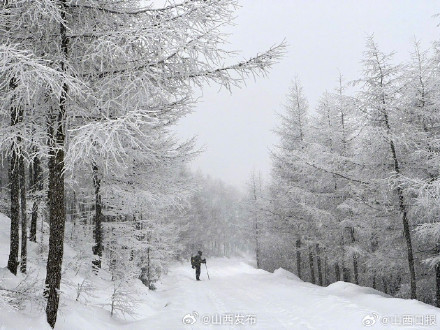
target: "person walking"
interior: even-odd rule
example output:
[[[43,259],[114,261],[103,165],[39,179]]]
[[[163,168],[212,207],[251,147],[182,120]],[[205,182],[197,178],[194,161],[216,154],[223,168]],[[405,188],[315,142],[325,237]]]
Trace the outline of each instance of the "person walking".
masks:
[[[191,258],[191,260],[192,268],[195,269],[196,279],[198,281],[200,281],[200,271],[201,263],[205,263],[206,265],[206,259],[202,259],[202,251],[198,251],[198,254],[195,256]]]

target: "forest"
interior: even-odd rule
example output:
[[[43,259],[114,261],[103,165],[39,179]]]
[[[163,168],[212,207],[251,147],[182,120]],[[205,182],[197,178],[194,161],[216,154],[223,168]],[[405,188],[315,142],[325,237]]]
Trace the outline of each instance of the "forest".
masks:
[[[272,169],[268,179],[256,172],[250,173],[246,192],[190,168],[190,164],[201,152],[194,139],[183,141],[175,137],[172,128],[193,110],[198,101],[195,93],[210,84],[232,91],[250,79],[264,79],[272,68],[287,55],[286,44],[274,36],[274,46],[243,61],[226,47],[225,25],[232,25],[239,3],[234,0],[192,0],[168,1],[162,8],[149,1],[127,0],[4,0],[0,5],[0,195],[0,212],[11,218],[6,271],[21,278],[18,286],[11,289],[0,280],[0,300],[19,310],[45,311],[48,325],[55,327],[63,291],[73,291],[78,302],[93,294],[93,279],[107,274],[113,290],[106,306],[115,317],[130,312],[133,282],[140,281],[153,292],[174,261],[189,262],[189,257],[201,248],[208,257],[254,256],[257,268],[272,272],[282,267],[308,282],[324,287],[340,280],[376,289],[395,297],[415,299],[440,308],[440,115],[440,53],[437,45],[425,50],[416,41],[410,62],[396,64],[392,54],[383,53],[373,37],[368,37],[362,58],[363,74],[354,81],[346,81],[342,74],[334,80],[340,82],[323,93],[316,109],[310,109],[300,79],[294,77],[291,86],[277,86],[288,92],[278,113],[278,125],[273,129],[280,142],[270,149]],[[38,270],[44,265],[44,277]]]
[[[273,270],[280,266],[293,271],[301,278],[320,285],[326,285],[340,280],[374,288],[395,296],[420,300],[440,307],[439,210],[438,204],[439,192],[439,116],[438,112],[439,56],[437,48],[423,50],[416,41],[409,63],[394,64],[393,55],[382,52],[372,36],[367,41],[362,60],[363,75],[353,82],[345,82],[342,75],[338,78],[339,83],[329,91],[324,92],[314,113],[310,113],[300,80],[294,79],[286,97],[284,109],[279,113],[279,125],[274,129],[280,141],[272,150],[272,177],[264,187],[258,178],[252,177],[251,192],[257,241],[257,255],[262,268]]]

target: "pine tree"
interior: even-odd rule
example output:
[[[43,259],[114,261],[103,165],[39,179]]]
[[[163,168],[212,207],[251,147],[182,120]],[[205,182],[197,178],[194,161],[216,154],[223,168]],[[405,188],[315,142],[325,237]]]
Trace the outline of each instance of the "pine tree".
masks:
[[[364,103],[365,115],[373,134],[378,134],[381,138],[380,142],[383,143],[380,147],[383,155],[389,162],[393,172],[398,176],[402,175],[402,156],[399,152],[399,147],[396,143],[397,123],[395,116],[400,116],[396,112],[399,88],[399,85],[396,79],[400,68],[390,65],[391,57],[380,52],[372,37],[367,42],[367,50],[365,54],[364,64],[363,93],[361,97]],[[394,189],[397,199],[396,203],[400,214],[403,227],[403,231],[406,245],[408,265],[410,277],[411,295],[411,299],[416,299],[416,279],[412,241],[410,225],[408,214],[408,205],[407,198],[401,186],[397,185]],[[389,176],[391,171],[387,170]]]

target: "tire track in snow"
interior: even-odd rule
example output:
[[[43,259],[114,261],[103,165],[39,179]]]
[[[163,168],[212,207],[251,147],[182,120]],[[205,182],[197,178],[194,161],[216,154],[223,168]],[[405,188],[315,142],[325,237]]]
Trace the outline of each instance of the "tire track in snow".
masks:
[[[255,314],[257,318],[256,329],[313,329],[313,327],[305,320],[300,317],[298,311],[286,309],[284,304],[276,302],[276,297],[271,297],[270,292],[270,288],[266,288],[262,292],[260,287],[263,281],[266,282],[266,279],[261,278],[260,274],[243,274],[242,279],[233,277],[233,282],[240,282],[232,288],[229,282],[219,282],[215,288],[216,294],[212,291],[210,295],[220,300],[222,306],[219,310],[225,311],[225,306],[229,306],[227,312],[232,313]]]

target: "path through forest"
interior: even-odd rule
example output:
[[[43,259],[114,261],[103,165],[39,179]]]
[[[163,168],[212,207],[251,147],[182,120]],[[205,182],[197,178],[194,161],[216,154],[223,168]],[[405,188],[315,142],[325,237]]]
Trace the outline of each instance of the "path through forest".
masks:
[[[149,318],[130,325],[130,329],[201,329],[209,327],[227,328],[284,329],[341,329],[392,328],[437,329],[440,318],[440,310],[420,302],[391,298],[372,289],[360,287],[349,283],[338,282],[325,288],[302,282],[294,275],[281,269],[271,273],[256,269],[244,261],[237,259],[214,259],[208,261],[210,280],[206,277],[206,270],[202,264],[202,282],[195,281],[193,271],[188,264],[173,266],[157,293],[163,300],[163,308]],[[183,319],[186,315],[187,326],[183,324]]]
[[[205,329],[209,328],[226,329],[321,329],[325,330],[374,329],[440,329],[440,309],[417,301],[392,298],[375,290],[340,281],[324,288],[301,281],[293,274],[279,268],[273,273],[256,269],[247,258],[208,258],[207,264],[211,279],[207,278],[206,267],[202,265],[201,281],[196,281],[189,259],[186,263],[174,263],[168,272],[157,285],[157,290],[151,292],[138,280],[130,288],[138,302],[134,315],[126,315],[126,319],[110,316],[109,306],[113,285],[111,281],[105,280],[106,270],[98,277],[92,276],[93,290],[86,300],[75,301],[77,283],[81,283],[82,278],[70,269],[69,262],[65,263],[66,271],[63,279],[61,307],[55,329],[69,330],[158,329]],[[50,329],[42,312],[32,317],[7,305],[8,291],[0,291],[0,330],[13,329]],[[0,262],[6,264],[9,245],[9,218],[0,215]],[[14,277],[4,268],[0,268],[0,287],[16,288],[25,277],[21,275]],[[40,279],[41,284],[44,277],[44,263],[32,263],[31,275]],[[30,245],[31,261],[38,261],[38,245]],[[75,250],[65,245],[67,261],[74,260]]]

